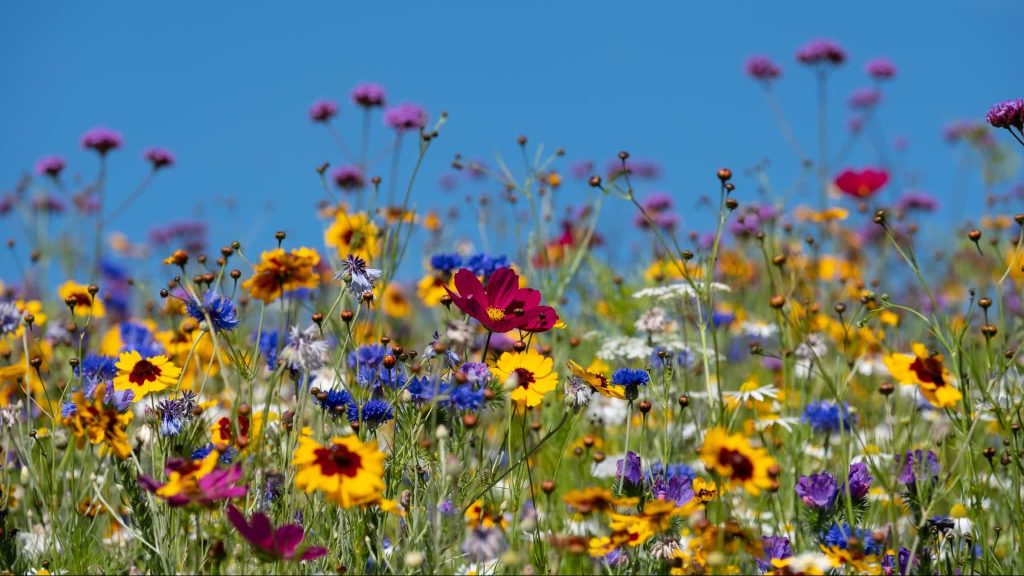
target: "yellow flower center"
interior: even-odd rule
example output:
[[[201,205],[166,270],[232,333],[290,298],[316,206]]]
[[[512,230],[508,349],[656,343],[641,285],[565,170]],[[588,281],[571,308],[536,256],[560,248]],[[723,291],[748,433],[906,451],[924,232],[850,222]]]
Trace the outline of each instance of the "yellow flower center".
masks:
[[[505,314],[504,310],[494,307],[488,307],[486,310],[487,314],[491,321],[499,321],[505,319]]]

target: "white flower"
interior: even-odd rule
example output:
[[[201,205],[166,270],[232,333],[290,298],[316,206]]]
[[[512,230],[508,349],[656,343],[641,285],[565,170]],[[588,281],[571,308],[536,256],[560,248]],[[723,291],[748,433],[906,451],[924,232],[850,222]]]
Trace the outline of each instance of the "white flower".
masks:
[[[663,301],[694,297],[696,293],[692,286],[687,282],[682,282],[661,286],[642,289],[633,294],[633,298],[653,298],[659,301]],[[710,285],[711,291],[728,292],[732,290],[727,285],[713,281]]]
[[[778,399],[779,389],[770,384],[750,390],[728,391],[723,394],[728,398],[743,403],[750,401],[764,402],[769,398],[774,399]]]
[[[668,316],[667,312],[662,308],[658,307],[654,307],[649,310],[640,316],[638,320],[634,323],[634,327],[641,332],[654,333],[663,332],[672,328],[674,324]]]
[[[598,425],[609,426],[613,426],[621,424],[625,421],[627,413],[627,407],[626,403],[620,400],[599,395],[595,395],[586,412],[587,417]]]
[[[799,425],[800,421],[799,417],[766,417],[766,418],[755,420],[755,428],[759,431],[763,431],[774,426],[778,426],[783,428],[792,433],[794,427]]]
[[[857,361],[856,370],[859,374],[866,376],[875,376],[884,377],[889,376],[888,368],[885,366],[882,355],[874,355],[872,356],[866,356],[861,358]]]
[[[746,336],[763,339],[773,337],[778,331],[778,325],[759,321],[745,321],[740,324],[740,332]]]

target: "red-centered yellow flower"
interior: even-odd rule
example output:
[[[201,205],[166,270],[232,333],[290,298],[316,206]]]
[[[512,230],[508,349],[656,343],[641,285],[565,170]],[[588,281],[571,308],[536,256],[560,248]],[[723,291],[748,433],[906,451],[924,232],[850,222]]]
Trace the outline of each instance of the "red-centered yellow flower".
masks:
[[[31,300],[27,301],[21,300],[15,300],[14,305],[23,316],[32,315],[33,317],[32,325],[34,330],[37,330],[44,325],[48,317],[43,311],[42,303],[37,300]],[[20,338],[25,327],[25,323],[21,322],[13,336],[16,338]]]
[[[340,210],[335,216],[332,223],[325,232],[324,238],[327,245],[336,248],[339,259],[344,259],[351,255],[362,258],[368,263],[374,261],[380,254],[379,230],[367,214],[362,212],[350,214]]]
[[[605,374],[596,371],[592,371],[584,368],[573,360],[568,360],[568,366],[571,372],[589,385],[600,394],[607,397],[619,399],[625,399],[625,391],[624,387],[612,384]]]
[[[166,498],[170,498],[182,494],[193,494],[198,492],[197,484],[199,479],[207,475],[215,469],[220,455],[217,451],[213,450],[203,460],[193,460],[178,468],[169,471],[167,482],[156,489],[156,495]]]
[[[637,516],[618,514],[613,513],[609,515],[609,526],[614,534],[628,534],[628,544],[633,547],[640,546],[656,534],[668,530],[671,526],[672,517],[683,515],[693,510],[692,506],[677,507],[672,501],[654,499],[645,504],[643,512]],[[614,535],[612,540],[616,541]]]
[[[103,318],[105,315],[105,307],[102,300],[91,295],[88,290],[88,286],[72,281],[67,281],[57,289],[61,299],[66,303],[71,303],[69,306],[73,305],[73,313],[80,316],[91,316],[94,318]]]
[[[702,503],[707,503],[718,497],[718,489],[716,483],[712,481],[698,477],[693,479],[692,483],[692,487],[694,494],[694,499]]]
[[[345,508],[381,502],[385,485],[383,481],[385,455],[373,444],[361,442],[356,436],[333,437],[327,446],[321,445],[310,437],[304,436],[299,439],[299,445],[291,463],[298,468],[295,478],[296,487],[307,492],[323,491],[328,499]]]
[[[256,264],[253,276],[244,282],[242,286],[254,298],[270,303],[281,297],[283,293],[301,288],[315,288],[319,285],[320,277],[315,269],[321,260],[319,254],[313,249],[303,247],[287,252],[280,248],[262,253],[260,262]]]
[[[445,278],[433,273],[428,273],[417,283],[417,294],[421,301],[427,306],[435,306],[440,304],[442,298],[447,295],[445,287],[451,290],[455,290],[454,284],[451,278]]]
[[[515,386],[510,393],[511,400],[521,406],[533,407],[537,406],[542,402],[544,395],[556,388],[558,383],[557,374],[552,371],[553,363],[552,359],[541,355],[535,350],[531,348],[523,352],[516,353],[504,352],[494,367],[494,373],[501,382],[510,384],[514,382]]]
[[[952,385],[952,374],[944,367],[942,355],[929,353],[923,344],[916,343],[912,345],[913,354],[891,354],[884,358],[884,362],[892,377],[897,381],[903,384],[914,384],[918,385],[920,392],[933,406],[940,408],[948,408],[956,406],[962,398],[961,392]]]
[[[106,384],[100,384],[95,389],[92,401],[87,400],[83,392],[76,392],[73,397],[75,408],[74,413],[64,418],[63,422],[71,431],[76,440],[76,445],[79,449],[85,446],[86,442],[99,446],[101,455],[111,450],[119,459],[125,460],[131,453],[131,447],[128,442],[126,429],[133,416],[132,412],[120,413],[113,407],[105,404]]]
[[[610,490],[598,487],[589,487],[579,490],[571,490],[562,497],[564,502],[581,514],[585,515],[595,512],[605,512],[618,507],[636,506],[638,498],[626,497],[616,498]]]
[[[729,481],[729,485],[743,487],[751,494],[758,495],[762,489],[768,488],[773,484],[767,470],[777,462],[764,449],[752,446],[747,438],[738,433],[730,435],[724,428],[718,427],[708,431],[700,451],[700,457],[707,469],[716,472]]]
[[[161,355],[144,359],[136,350],[120,353],[119,360],[116,365],[118,373],[114,380],[114,388],[118,391],[131,390],[134,394],[133,402],[138,402],[148,394],[161,391],[169,387],[176,386],[182,370],[169,361],[167,357]]]
[[[401,285],[392,282],[388,284],[384,290],[380,303],[380,309],[388,316],[394,318],[408,318],[412,313],[412,305],[408,298],[404,289]]]
[[[508,522],[500,512],[492,510],[486,510],[483,501],[478,499],[469,506],[464,514],[464,519],[469,527],[474,529],[482,526],[484,528],[492,528],[496,526],[503,530],[507,528]]]

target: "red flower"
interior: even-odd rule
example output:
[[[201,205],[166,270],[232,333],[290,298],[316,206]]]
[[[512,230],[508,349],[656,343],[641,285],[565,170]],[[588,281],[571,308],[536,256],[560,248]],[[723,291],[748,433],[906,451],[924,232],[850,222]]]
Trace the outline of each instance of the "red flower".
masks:
[[[457,293],[445,287],[452,300],[461,310],[477,320],[491,332],[503,333],[516,329],[529,332],[544,332],[551,329],[558,320],[558,315],[552,307],[539,305],[542,296],[537,290],[526,288],[519,288],[519,275],[510,268],[499,268],[488,278],[486,288],[469,269],[462,268],[454,275],[454,282]]]
[[[884,170],[878,170],[867,168],[859,172],[848,169],[839,174],[835,181],[835,185],[844,193],[853,197],[862,199],[871,197],[887,183],[889,178],[888,172]]]

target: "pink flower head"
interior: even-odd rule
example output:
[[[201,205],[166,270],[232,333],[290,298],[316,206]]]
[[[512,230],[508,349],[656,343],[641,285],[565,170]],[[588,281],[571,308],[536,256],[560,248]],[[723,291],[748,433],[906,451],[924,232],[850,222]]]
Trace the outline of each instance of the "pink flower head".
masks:
[[[365,179],[362,172],[358,166],[340,166],[332,171],[331,176],[336,186],[343,190],[350,191],[354,191],[362,189],[365,185]]]
[[[850,97],[848,103],[850,107],[855,110],[861,110],[871,108],[877,105],[882,100],[882,92],[873,88],[862,88],[853,92]]]
[[[754,79],[763,82],[769,82],[778,78],[781,76],[781,68],[768,58],[764,56],[757,55],[748,59],[745,68],[747,74]]]
[[[990,109],[986,115],[986,121],[995,128],[1009,128],[1014,127],[1020,130],[1024,129],[1024,99],[1013,99],[997,104]]]
[[[606,165],[606,173],[609,178],[616,178],[628,173],[630,178],[641,179],[657,179],[661,173],[661,167],[656,163],[651,161],[641,160],[635,160],[631,158],[625,161],[625,171],[623,168],[623,162],[619,159],[613,159],[608,161]]]
[[[175,163],[175,158],[171,152],[165,149],[159,148],[150,148],[144,152],[144,158],[151,163],[153,170],[158,170],[162,168],[173,166]]]
[[[338,113],[338,109],[337,104],[329,100],[318,100],[310,107],[309,112],[310,119],[314,122],[326,123],[327,122]]]
[[[485,287],[471,270],[464,268],[455,273],[454,282],[457,292],[444,288],[458,308],[478,321],[486,328],[495,333],[504,333],[516,329],[529,332],[544,332],[550,330],[557,322],[559,318],[554,309],[548,306],[540,305],[541,293],[534,289],[519,287],[519,276],[512,268],[504,267],[497,270],[488,278]]]
[[[86,149],[90,149],[97,152],[101,155],[105,155],[110,151],[118,149],[122,146],[122,134],[104,127],[96,127],[86,132],[81,139],[81,146]]]
[[[262,558],[271,561],[303,561],[317,559],[327,554],[327,549],[319,546],[307,547],[302,546],[305,535],[302,527],[297,524],[285,524],[275,529],[267,515],[259,512],[253,514],[251,522],[247,520],[241,511],[233,505],[229,505],[226,510],[227,517],[238,532],[255,550]]]
[[[868,62],[865,66],[865,72],[874,79],[879,80],[887,80],[895,77],[897,70],[894,64],[888,58],[878,58]]]
[[[42,176],[48,176],[56,179],[67,165],[62,157],[53,155],[44,157],[37,162],[35,167],[36,173]]]
[[[845,62],[847,57],[845,50],[834,41],[826,39],[817,39],[809,42],[797,51],[796,57],[799,62],[809,65],[828,64],[838,66]]]
[[[889,174],[883,169],[866,168],[860,171],[848,169],[840,173],[835,180],[835,184],[843,193],[855,198],[864,199],[872,197],[888,182]]]
[[[195,506],[209,508],[222,501],[244,497],[247,491],[246,486],[236,484],[243,476],[241,465],[236,465],[230,468],[212,470],[197,479],[194,485],[175,494],[162,496],[170,507]],[[199,461],[173,459],[168,462],[166,470],[169,476],[173,471],[182,474],[188,474],[200,466]],[[139,484],[148,491],[156,493],[164,486],[148,476],[139,475]]]
[[[424,128],[427,120],[427,116],[425,110],[418,105],[410,103],[402,103],[389,108],[385,112],[384,121],[386,125],[400,132],[410,130],[416,130]]]
[[[384,87],[375,83],[361,83],[352,90],[350,95],[353,102],[357,105],[366,108],[380,107],[385,105],[386,99],[386,95]]]

